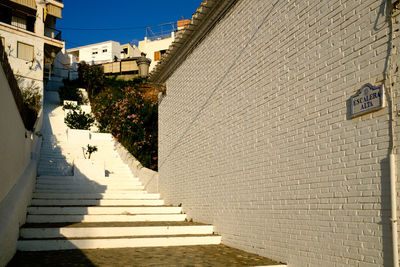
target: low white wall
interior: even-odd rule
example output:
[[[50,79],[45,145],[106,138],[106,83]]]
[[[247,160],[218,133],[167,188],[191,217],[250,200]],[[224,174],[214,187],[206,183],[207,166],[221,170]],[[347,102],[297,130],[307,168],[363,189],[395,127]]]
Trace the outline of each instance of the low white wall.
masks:
[[[0,202],[0,266],[4,266],[12,257],[16,250],[19,233],[19,227],[25,223],[26,215],[26,208],[30,203],[35,182],[37,161],[40,152],[41,138],[34,133],[41,130],[42,122],[42,112],[39,113],[39,117],[34,127],[35,132],[26,131],[8,84],[6,77],[2,68],[0,66],[0,108],[0,167],[1,173]]]
[[[148,193],[158,193],[158,172],[152,170],[142,166],[140,162],[116,140],[114,140],[114,146],[124,163],[126,163],[129,167],[134,176],[138,177],[143,184]]]

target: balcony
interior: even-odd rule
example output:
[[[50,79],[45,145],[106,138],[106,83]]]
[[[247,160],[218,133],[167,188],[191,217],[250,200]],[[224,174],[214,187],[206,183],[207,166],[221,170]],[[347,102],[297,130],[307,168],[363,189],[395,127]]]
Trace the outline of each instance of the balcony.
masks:
[[[62,32],[56,29],[51,27],[45,26],[45,34],[43,34],[47,37],[61,41],[62,36]]]

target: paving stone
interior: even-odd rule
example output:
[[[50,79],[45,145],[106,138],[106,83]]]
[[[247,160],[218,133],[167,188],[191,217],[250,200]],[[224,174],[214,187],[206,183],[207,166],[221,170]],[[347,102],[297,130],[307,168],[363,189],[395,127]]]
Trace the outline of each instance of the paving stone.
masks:
[[[184,267],[223,266],[256,266],[277,265],[281,263],[262,257],[223,245],[207,245],[205,246],[165,247],[141,248],[103,249],[77,250],[54,251],[38,252],[17,252],[13,259],[7,266],[12,267],[17,266],[22,267],[27,266],[31,267],[54,266],[141,266],[145,267],[152,266],[180,266]]]

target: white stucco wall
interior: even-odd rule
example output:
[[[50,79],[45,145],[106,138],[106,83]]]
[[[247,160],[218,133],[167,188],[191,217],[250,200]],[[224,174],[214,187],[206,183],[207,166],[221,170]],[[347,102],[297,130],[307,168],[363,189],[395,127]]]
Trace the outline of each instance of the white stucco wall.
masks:
[[[132,53],[130,53],[130,56],[133,57],[139,57],[141,56],[141,52],[139,48],[137,46],[133,45],[132,48]]]
[[[68,49],[67,52],[71,51],[79,50],[79,60],[80,62],[84,61],[90,64],[95,63],[95,64],[114,61],[114,55],[119,59],[121,50],[119,42],[109,41],[110,42],[105,42],[86,46],[84,47],[72,49]],[[93,54],[96,50],[98,54]],[[103,52],[104,48],[108,51]]]
[[[121,51],[121,58],[125,58],[140,57],[141,55],[141,51],[135,45],[131,46],[130,44],[124,44],[126,45],[122,45],[120,49]],[[123,49],[128,49],[128,53],[126,54],[122,53]]]
[[[159,107],[159,190],[168,204],[182,204],[184,211],[195,221],[213,224],[223,243],[287,263],[290,267],[315,266],[392,266],[389,165],[390,134],[389,107],[350,120],[348,102],[350,98],[364,83],[381,84],[389,70],[398,70],[387,62],[399,64],[399,56],[388,61],[391,50],[390,19],[386,1],[278,1],[242,0],[216,25],[178,68],[168,80],[166,94]],[[396,101],[400,105],[399,86],[393,73]],[[397,124],[395,135],[397,147],[400,139],[399,118],[395,117]],[[387,80],[386,89],[391,85]]]
[[[175,37],[174,33],[171,33],[171,37],[152,41],[149,39],[145,38],[145,40],[139,42],[138,47],[141,52],[146,53],[146,58],[152,59],[151,60],[151,62],[149,70],[151,73],[151,70],[155,67],[158,62],[154,60],[154,52],[162,50],[168,50],[169,47],[172,43]]]
[[[40,141],[37,136],[25,130],[23,123],[11,92],[2,67],[0,66],[0,149],[0,168],[1,172],[0,177],[1,182],[0,191],[0,266],[5,266],[12,257],[16,250],[16,246],[19,235],[19,228],[25,221],[26,213],[26,209],[31,200],[36,174],[36,159],[39,155]],[[35,125],[36,131],[40,131],[42,122],[42,116],[40,112],[39,119]]]

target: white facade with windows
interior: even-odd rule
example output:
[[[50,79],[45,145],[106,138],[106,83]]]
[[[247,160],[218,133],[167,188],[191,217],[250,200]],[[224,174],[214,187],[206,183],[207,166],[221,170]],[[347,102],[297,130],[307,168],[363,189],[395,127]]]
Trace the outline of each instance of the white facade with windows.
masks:
[[[108,41],[89,45],[70,49],[67,50],[68,53],[74,55],[78,62],[85,62],[89,64],[98,64],[115,61],[115,58],[119,60],[123,58],[134,57],[140,56],[140,52],[136,46],[133,47],[127,44],[121,46],[119,42],[113,41]]]
[[[23,83],[27,82],[31,83],[33,81],[39,88],[43,89],[44,85],[44,74],[46,63],[52,63],[51,52],[56,53],[63,49],[65,45],[60,36],[55,29],[56,18],[61,18],[61,11],[64,6],[60,1],[50,0],[45,2],[38,0],[25,1],[15,0],[0,1],[0,35],[1,41],[5,48],[11,66],[15,75],[20,77],[20,79]]]

